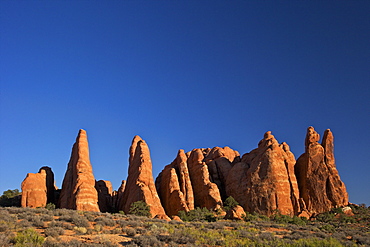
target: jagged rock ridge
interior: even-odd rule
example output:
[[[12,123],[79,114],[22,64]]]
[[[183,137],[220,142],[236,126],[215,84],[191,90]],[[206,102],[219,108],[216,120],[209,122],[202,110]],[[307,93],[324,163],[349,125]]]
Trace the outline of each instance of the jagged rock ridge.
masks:
[[[278,211],[283,214],[292,216],[296,215],[308,217],[327,211],[334,207],[346,206],[348,202],[348,195],[344,184],[341,180],[335,165],[334,152],[334,139],[331,130],[326,130],[321,144],[318,143],[320,136],[312,127],[308,127],[305,141],[305,152],[296,160],[288,145],[284,142],[280,144],[270,132],[266,132],[263,139],[259,142],[258,147],[250,152],[240,156],[238,152],[228,147],[198,148],[186,153],[180,149],[173,162],[165,167],[156,179],[155,184],[152,172],[152,165],[148,146],[139,136],[135,136],[130,147],[129,168],[127,181],[123,180],[118,191],[113,191],[110,182],[105,180],[95,181],[90,162],[86,132],[81,129],[73,147],[71,156],[64,179],[59,201],[59,207],[90,211],[99,211],[108,212],[121,210],[128,214],[132,202],[143,201],[150,205],[151,216],[168,220],[167,214],[173,218],[181,211],[188,211],[198,207],[205,207],[212,210],[217,210],[222,208],[224,200],[229,196],[234,197],[246,212],[255,212],[269,216]],[[46,203],[54,201],[56,190],[54,183],[54,176],[50,168],[44,167],[36,174],[29,173],[22,183],[22,207],[44,207]],[[241,213],[231,212],[229,217],[240,218]],[[240,207],[237,212],[242,212]]]

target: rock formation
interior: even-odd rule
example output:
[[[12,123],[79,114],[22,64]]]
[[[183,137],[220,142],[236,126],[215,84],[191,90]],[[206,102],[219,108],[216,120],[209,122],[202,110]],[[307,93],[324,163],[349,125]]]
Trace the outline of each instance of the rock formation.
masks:
[[[81,129],[77,137],[75,144],[73,145],[72,152],[66,173],[63,182],[59,202],[60,208],[75,209],[85,211],[99,211],[98,200],[98,194],[95,188],[95,180],[89,158],[89,151],[86,131]]]
[[[230,209],[226,212],[226,217],[225,215],[224,219],[235,220],[242,220],[243,218],[246,214],[244,210],[244,208],[238,205]]]
[[[164,217],[165,213],[156,190],[152,173],[152,164],[149,149],[146,143],[139,136],[135,136],[132,142],[130,149],[129,166],[127,182],[126,187],[123,194],[123,206],[118,210],[122,210],[126,213],[129,213],[130,207],[133,202],[139,201],[143,201],[147,203],[150,207],[150,212],[153,217]]]
[[[228,147],[220,148],[222,147],[213,147],[210,151],[204,158],[207,165],[211,180],[214,183],[218,186],[222,199],[225,200],[227,196],[226,195],[226,188],[225,190],[226,179],[230,170],[232,167],[232,163],[240,158],[240,154],[236,151]]]
[[[114,192],[113,201],[113,206],[116,210],[117,209],[123,208],[124,204],[123,198],[123,194],[126,186],[126,180],[122,180],[121,184],[118,190]]]
[[[204,207],[209,208],[207,209],[215,210],[222,207],[222,202],[220,192],[218,186],[210,181],[210,177],[207,164],[204,161],[204,155],[207,155],[211,149],[194,149],[190,154],[188,160],[188,165],[190,177],[193,189],[194,197],[194,206],[203,208]]]
[[[307,211],[312,215],[330,210],[335,207],[344,206],[348,204],[348,197],[344,183],[341,181],[336,168],[334,157],[334,150],[333,137],[332,133],[329,129],[325,131],[322,144],[319,144],[320,136],[314,129],[313,127],[308,127],[305,142],[305,153],[299,157],[295,166],[295,172],[299,186],[302,208]]]
[[[187,158],[183,150],[179,150],[178,154],[176,158],[171,164],[166,166],[163,170],[158,176],[156,180],[156,187],[164,209],[165,209],[167,215],[172,216],[177,215],[179,211],[188,211],[194,209],[194,202],[193,191],[191,183],[187,166]]]
[[[98,193],[98,205],[101,212],[112,212],[113,208],[113,193],[112,186],[110,181],[100,180],[98,182],[97,180],[95,187]]]
[[[295,162],[294,156],[289,150],[289,146],[285,143],[280,145],[275,138],[270,132],[266,132],[263,139],[259,143],[257,148],[248,153],[243,155],[241,162],[236,163],[229,172],[226,182],[226,191],[228,196],[232,196],[247,212],[255,212],[267,215],[272,215],[278,209],[280,213],[293,216],[299,212],[298,200],[299,196],[297,182],[293,171]]]
[[[228,147],[220,147],[195,149],[186,153],[180,149],[173,162],[165,167],[154,182],[152,171],[152,165],[148,146],[139,136],[135,136],[130,147],[129,167],[127,183],[124,179],[118,191],[112,191],[111,182],[102,180],[95,182],[90,162],[86,132],[81,129],[72,150],[72,152],[61,190],[57,190],[54,184],[54,175],[50,167],[42,167],[37,174],[29,173],[22,183],[22,207],[45,207],[48,202],[56,202],[55,198],[59,195],[58,206],[62,208],[90,211],[116,212],[121,210],[129,214],[131,203],[138,201],[145,201],[150,207],[150,213],[153,218],[170,220],[169,216],[175,219],[179,211],[188,211],[198,207],[216,210],[222,207],[223,202],[228,196],[232,196],[241,205],[235,209],[228,212],[226,216],[232,219],[240,219],[243,212],[255,212],[269,216],[277,212],[285,215],[311,217],[336,207],[342,207],[348,205],[348,195],[344,184],[341,180],[335,165],[333,135],[329,129],[325,131],[321,145],[319,141],[321,136],[312,127],[308,127],[305,141],[305,152],[296,160],[288,145],[284,143],[279,144],[270,131],[265,133],[264,137],[259,143],[257,148],[241,157],[238,152]]]
[[[54,202],[54,189],[55,191],[54,182],[54,175],[50,167],[41,167],[38,173],[28,173],[21,185],[22,194],[21,201],[21,207],[29,207],[34,208],[41,207],[45,207],[48,202]]]

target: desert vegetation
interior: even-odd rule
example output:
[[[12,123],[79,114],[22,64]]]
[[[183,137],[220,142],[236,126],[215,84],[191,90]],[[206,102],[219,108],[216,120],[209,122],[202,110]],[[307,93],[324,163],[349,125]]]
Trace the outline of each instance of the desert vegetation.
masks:
[[[255,214],[246,213],[243,220],[238,221],[224,220],[216,214],[206,209],[197,208],[188,212],[179,213],[183,221],[168,221],[149,218],[144,216],[149,209],[143,202],[134,204],[131,212],[138,214],[108,213],[56,209],[50,205],[45,208],[38,208],[0,207],[0,246],[370,246],[370,209],[363,205],[351,205],[353,216],[348,216],[339,208],[319,215],[313,220],[282,215],[277,212],[271,217]],[[231,206],[236,203],[231,202]]]

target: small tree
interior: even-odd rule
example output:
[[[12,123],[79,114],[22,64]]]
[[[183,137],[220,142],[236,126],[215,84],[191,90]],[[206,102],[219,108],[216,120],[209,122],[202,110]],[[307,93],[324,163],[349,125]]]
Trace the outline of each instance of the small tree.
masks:
[[[225,201],[224,203],[224,207],[225,211],[231,210],[232,209],[238,205],[240,204],[231,196],[229,196]]]
[[[137,202],[133,202],[130,207],[129,214],[133,214],[139,216],[143,216],[150,217],[151,215],[150,211],[150,207],[146,202],[142,201],[135,201]]]
[[[4,191],[2,196],[0,196],[0,206],[6,207],[11,206],[20,206],[20,202],[21,192],[20,193],[18,189],[10,190]]]

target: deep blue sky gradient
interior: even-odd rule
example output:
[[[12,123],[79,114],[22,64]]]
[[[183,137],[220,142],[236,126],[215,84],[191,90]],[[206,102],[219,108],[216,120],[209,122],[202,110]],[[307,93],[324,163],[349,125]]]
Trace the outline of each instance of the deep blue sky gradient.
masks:
[[[96,179],[110,180],[115,190],[119,187],[120,181],[127,178],[129,146],[134,135],[140,135],[148,144],[151,151],[154,177],[175,158],[178,149],[190,150],[200,147],[229,146],[243,154],[255,148],[265,132],[271,130],[279,142],[286,141],[297,158],[303,153],[306,128],[312,125],[321,134],[329,127],[335,135],[335,155],[340,176],[347,186],[351,202],[370,204],[370,163],[369,159],[370,117],[370,1],[360,1],[0,1],[0,191],[18,188],[28,172],[36,173],[41,166],[50,166],[54,170],[57,187],[61,186],[74,141],[80,128],[88,132],[91,162]]]

